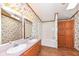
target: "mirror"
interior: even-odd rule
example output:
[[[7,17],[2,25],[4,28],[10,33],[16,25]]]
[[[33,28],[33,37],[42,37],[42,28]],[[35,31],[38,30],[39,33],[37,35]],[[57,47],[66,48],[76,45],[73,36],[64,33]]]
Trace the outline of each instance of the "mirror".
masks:
[[[28,21],[30,20],[24,19],[25,23],[24,28],[24,38],[27,39],[27,38],[32,36],[32,22]]]
[[[8,42],[11,41],[17,40],[22,38],[22,22],[20,20],[22,19],[19,17],[15,18],[15,15],[7,13],[5,10],[1,9],[1,35],[2,33],[1,38],[1,43],[3,44]]]
[[[13,41],[18,40],[23,38],[22,35],[22,28],[24,28],[24,31],[23,29],[24,33],[24,38],[30,37],[32,32],[32,22],[31,22],[28,20],[24,18],[24,27],[22,25],[23,21],[22,23],[22,17],[20,17],[17,15],[10,13],[3,9],[1,9],[1,44],[8,43],[9,41]]]

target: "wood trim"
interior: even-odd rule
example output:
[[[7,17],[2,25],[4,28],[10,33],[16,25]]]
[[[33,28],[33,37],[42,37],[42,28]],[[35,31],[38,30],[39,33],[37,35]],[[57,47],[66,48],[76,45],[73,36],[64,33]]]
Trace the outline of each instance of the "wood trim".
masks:
[[[72,19],[79,11],[79,10],[77,11],[76,12],[71,18]]]
[[[63,19],[58,21],[58,22],[65,21],[70,21],[75,19],[67,18],[69,19]]]
[[[1,15],[4,15],[10,17],[10,14],[5,11],[6,10],[1,9]]]
[[[28,3],[26,3],[27,5],[34,13],[39,19],[42,23],[42,20],[40,18],[32,8]]]
[[[29,20],[24,18],[26,20],[24,21],[28,21],[31,25],[33,23]]]

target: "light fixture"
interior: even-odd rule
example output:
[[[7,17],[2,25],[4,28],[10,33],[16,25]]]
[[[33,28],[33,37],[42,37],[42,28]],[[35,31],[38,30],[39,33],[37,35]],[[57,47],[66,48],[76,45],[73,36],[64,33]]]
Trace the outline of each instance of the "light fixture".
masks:
[[[76,7],[77,3],[69,3],[69,6],[68,4],[67,10],[72,9]]]
[[[16,17],[18,16],[12,15],[10,16],[18,20],[20,20],[20,18]]]

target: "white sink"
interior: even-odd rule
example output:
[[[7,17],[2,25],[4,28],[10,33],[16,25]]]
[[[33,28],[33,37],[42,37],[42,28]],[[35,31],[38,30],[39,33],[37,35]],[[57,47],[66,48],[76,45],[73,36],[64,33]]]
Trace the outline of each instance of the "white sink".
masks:
[[[25,49],[26,49],[27,45],[28,44],[19,44],[18,46],[9,48],[7,51],[8,54],[13,54],[18,53]]]

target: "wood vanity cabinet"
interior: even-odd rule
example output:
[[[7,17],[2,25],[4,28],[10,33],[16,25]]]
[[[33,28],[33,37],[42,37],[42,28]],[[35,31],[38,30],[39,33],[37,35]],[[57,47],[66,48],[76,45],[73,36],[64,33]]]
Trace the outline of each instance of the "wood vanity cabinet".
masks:
[[[36,56],[40,53],[41,47],[41,42],[40,41],[38,42],[29,49],[22,54],[20,55],[23,56]]]

